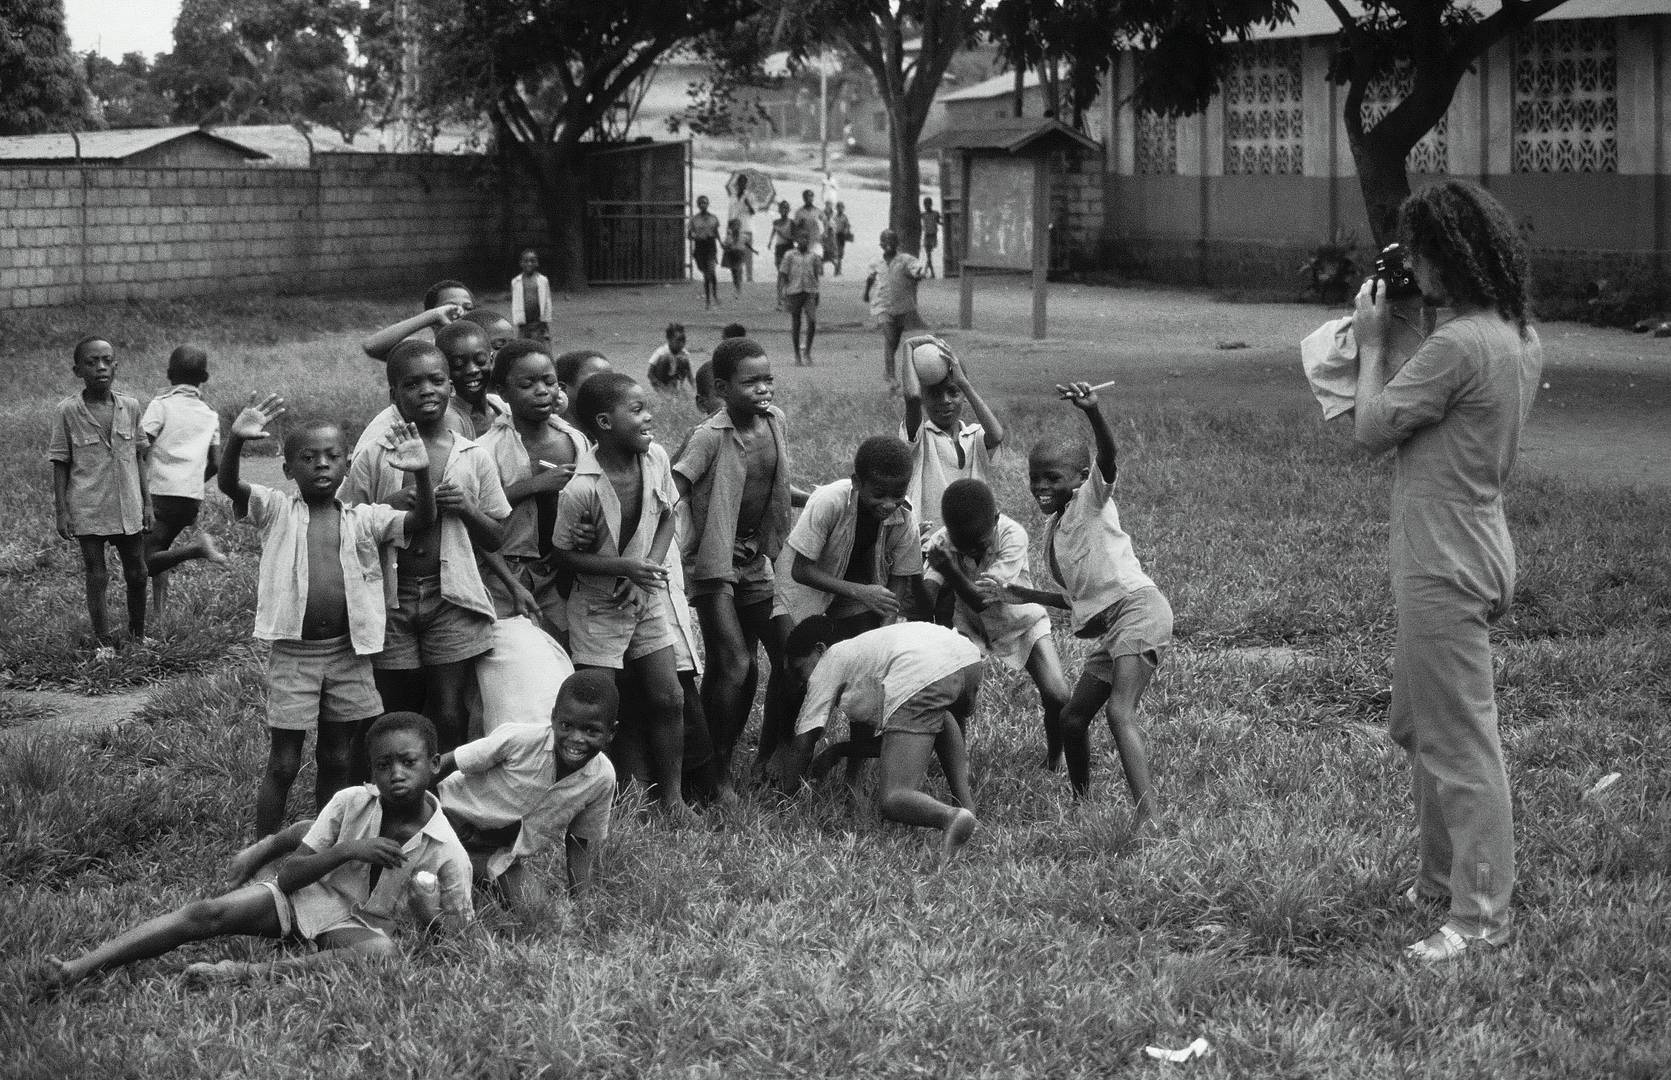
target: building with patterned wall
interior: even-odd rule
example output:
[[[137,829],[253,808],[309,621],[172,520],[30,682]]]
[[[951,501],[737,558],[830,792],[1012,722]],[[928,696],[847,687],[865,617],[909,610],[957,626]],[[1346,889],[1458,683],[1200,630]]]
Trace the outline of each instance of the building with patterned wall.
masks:
[[[1464,78],[1445,117],[1411,152],[1408,163],[1412,186],[1448,175],[1468,177],[1490,188],[1525,225],[1535,251],[1542,291],[1576,290],[1590,280],[1671,276],[1671,0],[1570,0],[1515,38],[1499,44]],[[1130,271],[1157,279],[1230,285],[1294,280],[1295,268],[1315,246],[1337,235],[1355,234],[1367,262],[1372,241],[1341,115],[1346,91],[1325,77],[1340,25],[1323,0],[1299,0],[1294,22],[1233,47],[1237,60],[1219,95],[1202,115],[1173,119],[1132,110],[1130,65],[1117,66],[1105,97],[1102,258]],[[1400,70],[1370,89],[1362,110],[1370,122],[1393,107],[1409,86],[1410,74]]]

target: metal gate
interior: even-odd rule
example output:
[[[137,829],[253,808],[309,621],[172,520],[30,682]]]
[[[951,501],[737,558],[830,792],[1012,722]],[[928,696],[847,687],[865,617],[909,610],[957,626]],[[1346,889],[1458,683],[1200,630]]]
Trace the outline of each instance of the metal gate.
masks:
[[[587,198],[585,229],[585,256],[588,282],[594,284],[657,283],[684,280],[688,269],[686,231],[690,158],[689,141],[609,146],[592,144],[586,156]]]

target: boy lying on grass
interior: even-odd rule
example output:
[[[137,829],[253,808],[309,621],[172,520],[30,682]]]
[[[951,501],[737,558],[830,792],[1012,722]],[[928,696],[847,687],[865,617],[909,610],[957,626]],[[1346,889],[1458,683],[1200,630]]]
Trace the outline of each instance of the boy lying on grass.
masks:
[[[215,898],[199,900],[126,931],[72,961],[49,957],[45,981],[61,989],[105,970],[166,953],[190,942],[231,935],[249,935],[313,943],[318,952],[262,963],[232,961],[192,964],[185,971],[192,978],[235,978],[305,969],[346,960],[387,960],[398,953],[392,934],[402,922],[451,931],[471,921],[470,860],[429,788],[439,767],[434,726],[416,713],[390,713],[377,720],[366,737],[373,784],[338,791],[316,821],[298,823],[243,850],[233,860],[234,889]],[[261,867],[288,853],[276,876],[250,881]],[[435,878],[414,881],[421,871]]]
[[[595,845],[607,838],[616,783],[615,769],[603,752],[615,734],[619,697],[612,672],[601,668],[576,672],[563,682],[548,726],[529,723],[506,724],[442,757],[439,794],[444,811],[490,887],[496,888],[511,911],[526,911],[546,901],[545,889],[527,872],[527,859],[560,845],[565,849],[569,895],[578,899],[590,886]]]

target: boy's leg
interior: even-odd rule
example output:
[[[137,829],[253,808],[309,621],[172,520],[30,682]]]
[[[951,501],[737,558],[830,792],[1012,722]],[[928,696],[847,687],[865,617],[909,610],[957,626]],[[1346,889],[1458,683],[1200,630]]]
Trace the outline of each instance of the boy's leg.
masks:
[[[1049,771],[1055,772],[1061,765],[1064,747],[1062,721],[1062,713],[1069,700],[1069,691],[1057,649],[1050,637],[1046,636],[1034,644],[1026,663],[1026,671],[1033,680],[1040,696],[1047,747],[1044,767]]]
[[[238,973],[261,974],[278,974],[316,969],[345,962],[391,961],[399,957],[400,949],[386,934],[370,928],[345,928],[324,932],[314,941],[319,951],[267,962],[253,963],[238,968]]]
[[[974,807],[966,743],[962,726],[952,717],[943,727],[934,744],[936,756],[940,763],[954,802],[959,806],[972,811]]]
[[[101,645],[107,644],[110,638],[107,608],[108,570],[105,555],[105,538],[101,536],[84,536],[77,537],[85,569],[85,583],[86,599],[92,630],[96,641]]]
[[[786,746],[793,740],[793,731],[804,695],[789,672],[785,653],[788,636],[794,625],[789,614],[771,615],[769,603],[753,606],[762,615],[764,630],[761,635],[768,661],[768,674],[756,766],[764,767],[781,746]]]
[[[889,731],[883,733],[880,760],[881,771],[878,807],[884,817],[901,823],[941,829],[942,835],[940,852],[943,860],[949,858],[970,839],[979,822],[970,809],[951,806],[933,798],[919,789],[925,778],[928,760],[942,739],[954,739],[960,748],[962,741],[956,722],[949,713],[941,710],[942,723],[939,735],[917,732]]]
[[[168,496],[155,496],[153,500],[156,525],[146,537],[146,567],[152,579],[158,579],[180,563],[194,559],[204,559],[221,564],[226,563],[226,558],[208,533],[201,531],[188,543],[175,547],[174,542],[182,532],[196,523],[201,507],[201,500]],[[153,588],[162,586],[162,581],[156,580]]]
[[[322,810],[332,796],[353,783],[356,739],[362,723],[326,721],[322,718],[316,733],[316,774],[315,807]]]
[[[427,692],[426,697],[427,714],[436,726],[439,752],[445,753],[455,749],[465,741],[468,724],[467,696],[476,664],[476,657],[464,660],[432,665],[426,669]]]
[[[812,359],[812,352],[817,325],[816,319],[818,295],[813,292],[805,306],[806,331],[805,346],[804,350],[806,361],[810,366]]]
[[[1135,808],[1133,823],[1134,829],[1146,823],[1153,815],[1153,797],[1146,745],[1142,732],[1136,721],[1137,705],[1155,670],[1153,662],[1143,656],[1127,654],[1114,659],[1114,680],[1106,709],[1107,719],[1120,754],[1123,769]]]
[[[551,902],[550,892],[527,867],[523,860],[518,859],[495,880],[508,910],[520,914],[540,911]]]
[[[139,533],[117,537],[113,542],[121,563],[126,594],[129,634],[136,641],[144,638],[148,599],[149,581],[144,554],[146,535]]]
[[[796,363],[800,365],[802,358],[801,342],[802,312],[802,305],[798,296],[789,298],[790,308],[792,347]]]
[[[306,733],[301,730],[269,728],[270,744],[268,758],[257,794],[255,810],[255,826],[257,839],[277,832],[283,819],[289,793],[300,767],[302,750]]]
[[[665,810],[684,813],[682,791],[683,731],[683,695],[674,665],[673,649],[670,645],[643,656],[626,660],[624,672],[640,686],[645,708],[645,739],[651,774],[657,788],[657,797]]]
[[[708,657],[702,684],[703,707],[712,733],[717,773],[728,778],[735,747],[747,722],[752,700],[743,696],[754,654],[732,595],[727,592],[714,592],[693,597]]]
[[[900,317],[885,313],[882,318],[883,324],[883,361],[885,378],[890,382],[896,381],[896,356],[902,335],[902,321]]]
[[[1081,675],[1062,714],[1062,728],[1063,748],[1074,798],[1082,798],[1088,793],[1090,778],[1090,724],[1109,700],[1112,690],[1111,684],[1088,668]]]
[[[54,961],[59,979],[65,983],[76,982],[97,972],[166,953],[190,942],[231,935],[254,935],[272,938],[282,937],[286,931],[275,904],[275,892],[266,885],[258,883],[241,887],[216,898],[195,901],[176,911],[152,919],[123,932],[80,957],[67,961]]]

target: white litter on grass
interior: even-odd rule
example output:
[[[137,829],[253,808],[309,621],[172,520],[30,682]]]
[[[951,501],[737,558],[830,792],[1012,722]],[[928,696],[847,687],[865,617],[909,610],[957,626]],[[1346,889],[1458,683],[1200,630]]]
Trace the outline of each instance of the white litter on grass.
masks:
[[[1204,1037],[1199,1037],[1183,1048],[1175,1050],[1151,1045],[1145,1047],[1145,1054],[1152,1059],[1168,1061],[1174,1063],[1184,1063],[1197,1058],[1203,1058],[1211,1054],[1211,1046]]]
[[[1621,772],[1611,772],[1598,779],[1584,794],[1583,799],[1595,799],[1604,793],[1618,782],[1621,778]]]

